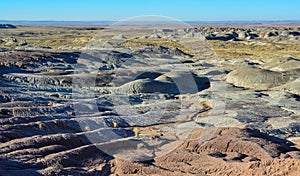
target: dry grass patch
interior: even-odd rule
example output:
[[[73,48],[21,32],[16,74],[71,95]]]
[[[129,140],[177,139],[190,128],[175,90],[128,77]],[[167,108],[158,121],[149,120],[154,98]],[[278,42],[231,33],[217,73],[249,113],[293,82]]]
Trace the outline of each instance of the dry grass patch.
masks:
[[[276,58],[280,57],[289,56],[293,57],[300,58],[300,43],[291,42],[281,43],[263,43],[258,41],[255,43],[249,43],[233,41],[226,41],[228,42],[220,41],[209,41],[211,45],[211,47],[215,50],[216,54],[219,58],[226,58],[230,59],[239,58],[262,58],[260,59]]]
[[[188,54],[192,54],[192,52],[188,49],[186,48],[178,42],[173,40],[161,39],[132,39],[134,40],[129,40],[121,44],[122,47],[139,47],[156,46],[161,46],[166,47],[172,49],[176,49],[176,48]]]

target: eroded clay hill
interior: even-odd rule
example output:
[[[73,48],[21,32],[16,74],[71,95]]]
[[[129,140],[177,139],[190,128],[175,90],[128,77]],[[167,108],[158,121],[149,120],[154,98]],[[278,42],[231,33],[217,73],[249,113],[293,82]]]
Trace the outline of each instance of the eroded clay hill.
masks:
[[[133,31],[124,28],[118,28],[118,34],[102,28],[89,29],[81,28],[59,28],[51,27],[52,31],[48,32],[39,28],[21,27],[1,31],[0,40],[0,127],[0,175],[126,175],[298,175],[300,166],[300,150],[299,55],[298,48],[299,27],[268,26],[206,27],[197,26],[192,28],[182,29],[153,29],[144,28]],[[88,43],[90,37],[100,31],[99,37],[111,39],[100,48]],[[64,42],[45,40],[50,34],[65,38]],[[69,35],[75,31],[81,36]]]

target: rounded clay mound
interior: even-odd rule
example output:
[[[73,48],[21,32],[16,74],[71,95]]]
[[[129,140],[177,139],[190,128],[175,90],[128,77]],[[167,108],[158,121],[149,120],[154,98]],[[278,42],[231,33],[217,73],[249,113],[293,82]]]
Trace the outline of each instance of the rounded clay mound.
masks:
[[[186,92],[188,93],[192,91],[190,90],[195,90],[200,91],[206,89],[210,87],[210,82],[208,78],[206,77],[199,77],[199,76],[189,72],[185,71],[172,71],[158,77],[154,80],[162,81],[165,81],[175,83],[180,88],[181,92]]]
[[[139,79],[125,84],[120,87],[120,91],[123,93],[133,94],[138,93],[178,93],[178,90],[175,84],[170,82],[166,82],[148,79]]]
[[[130,94],[143,93],[163,93],[170,94],[191,93],[195,93],[201,91],[210,87],[210,80],[206,77],[199,77],[196,75],[186,71],[178,71],[174,72],[170,72],[159,76],[159,74],[154,72],[148,73],[141,75],[139,79],[132,81],[123,85],[119,88],[119,92],[124,93]]]
[[[264,67],[273,71],[289,71],[297,69],[300,69],[300,60],[295,58],[289,57],[287,58],[271,59],[271,60],[263,66],[266,66]]]
[[[260,90],[268,90],[268,89],[282,85],[290,81],[291,77],[286,74],[258,68],[252,67],[241,67],[233,71],[228,74],[226,80],[227,82],[239,87],[250,88]]]

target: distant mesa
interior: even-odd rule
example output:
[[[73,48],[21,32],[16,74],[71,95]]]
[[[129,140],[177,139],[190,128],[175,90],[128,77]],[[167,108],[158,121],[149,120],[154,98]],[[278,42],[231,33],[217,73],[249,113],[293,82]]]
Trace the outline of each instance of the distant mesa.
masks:
[[[11,29],[18,28],[14,25],[10,24],[0,24],[0,29]]]

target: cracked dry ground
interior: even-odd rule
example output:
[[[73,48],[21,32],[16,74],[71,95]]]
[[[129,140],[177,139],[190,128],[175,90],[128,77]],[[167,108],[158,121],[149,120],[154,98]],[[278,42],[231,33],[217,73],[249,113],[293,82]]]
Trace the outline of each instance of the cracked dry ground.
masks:
[[[177,102],[182,101],[182,112],[189,114],[193,113],[200,118],[205,116],[209,109],[209,99],[200,97],[209,97],[209,88],[186,99],[166,96],[165,103],[171,107],[164,118],[153,121],[146,119],[139,120],[138,115],[130,118],[124,117],[113,110],[105,93],[96,96],[96,100],[98,109],[96,114],[87,112],[78,120],[74,111],[74,106],[77,102],[72,99],[73,94],[71,88],[74,67],[79,61],[80,53],[72,52],[57,52],[17,51],[1,53],[0,66],[1,70],[0,101],[0,175],[111,175],[176,175],[180,176],[185,175],[296,175],[300,173],[300,150],[292,143],[284,138],[297,135],[297,123],[290,123],[296,125],[294,129],[289,131],[283,127],[270,127],[271,120],[284,116],[293,118],[292,122],[297,122],[297,116],[293,116],[292,112],[284,110],[274,105],[269,105],[257,99],[271,93],[253,92],[228,85],[230,99],[228,101],[229,105],[226,113],[230,115],[232,111],[236,112],[234,118],[224,117],[230,122],[236,123],[235,127],[229,127],[225,125],[213,125],[200,120],[197,127],[193,130],[186,140],[168,153],[150,160],[137,162],[130,161],[111,156],[99,149],[98,145],[103,145],[101,139],[94,144],[87,138],[88,134],[98,133],[99,129],[93,127],[98,125],[105,124],[107,128],[101,128],[102,131],[111,131],[112,122],[117,120],[119,133],[127,136],[129,141],[133,135],[131,127],[140,126],[145,132],[151,127],[158,128],[174,121],[170,117],[176,114]],[[103,69],[102,73],[97,75],[96,85],[101,88],[108,85],[114,74],[111,70]],[[125,57],[123,53],[116,52],[110,56],[112,63],[105,63],[108,68],[118,67],[118,63],[113,61],[114,58]],[[195,70],[204,70],[205,61],[189,62]],[[290,101],[299,101],[296,96],[288,93],[283,93],[275,96],[285,96]],[[247,92],[243,95],[247,102],[242,102],[235,92],[239,93],[242,91]],[[142,108],[140,113],[152,113],[146,108],[154,105],[150,103]],[[134,102],[145,102],[147,98],[133,96]],[[190,99],[197,100],[192,106],[189,101]],[[112,145],[117,145],[118,141],[111,140]],[[134,107],[141,108],[140,103],[137,103]],[[89,75],[84,75],[86,80],[89,80]],[[87,128],[83,128],[83,124],[88,124]],[[132,90],[124,88],[124,92]],[[82,106],[90,107],[88,103]],[[258,118],[264,115],[266,119]],[[217,114],[211,118],[218,118]]]

